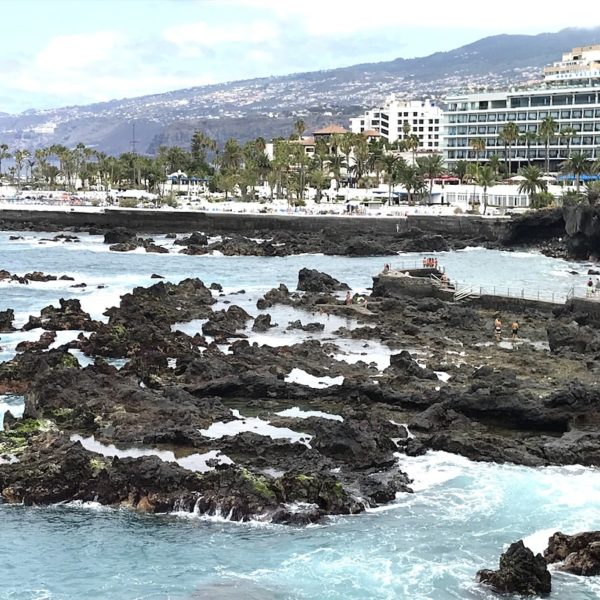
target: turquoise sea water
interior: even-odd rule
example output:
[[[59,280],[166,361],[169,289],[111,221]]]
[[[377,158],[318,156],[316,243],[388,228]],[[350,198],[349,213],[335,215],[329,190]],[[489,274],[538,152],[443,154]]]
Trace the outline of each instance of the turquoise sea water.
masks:
[[[600,528],[600,473],[595,469],[577,467],[537,469],[476,463],[446,453],[432,453],[420,458],[399,458],[403,468],[415,479],[416,494],[401,496],[395,504],[363,515],[332,519],[324,524],[301,529],[261,524],[238,524],[186,515],[151,516],[87,505],[34,508],[0,505],[0,598],[21,600],[246,598],[253,599],[482,599],[494,596],[473,581],[477,569],[495,566],[502,548],[523,536],[535,551],[544,548],[548,535],[557,530],[572,532]],[[244,289],[247,293],[229,297],[255,315],[255,298],[282,281],[294,289],[300,267],[322,269],[358,290],[369,287],[371,278],[386,262],[399,263],[400,257],[353,259],[312,255],[271,259],[109,253],[98,238],[85,238],[81,244],[37,243],[44,235],[26,234],[25,241],[7,242],[8,234],[0,234],[0,267],[20,274],[32,270],[71,275],[89,285],[83,290],[69,288],[73,282],[53,282],[28,285],[0,283],[0,309],[14,308],[20,320],[62,297],[81,297],[84,307],[97,317],[134,285],[149,285],[151,273],[160,273],[175,282],[190,275],[221,283],[228,292]],[[451,277],[478,286],[501,285],[566,292],[574,283],[583,284],[586,265],[577,265],[530,254],[514,254],[474,249],[437,255]],[[555,573],[553,598],[581,600],[600,597],[600,580]],[[25,334],[2,335],[0,361],[10,357],[15,343]],[[20,397],[0,397],[0,405],[20,406]],[[583,275],[569,275],[573,268]]]

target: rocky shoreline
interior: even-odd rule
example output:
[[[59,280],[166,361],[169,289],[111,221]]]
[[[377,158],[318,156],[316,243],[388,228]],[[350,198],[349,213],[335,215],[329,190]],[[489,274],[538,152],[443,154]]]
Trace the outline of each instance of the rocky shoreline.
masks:
[[[105,221],[97,214],[79,214],[76,225],[65,225],[65,213],[59,213],[54,220],[38,214],[35,221],[26,221],[27,211],[17,211],[19,218],[6,216],[0,220],[0,229],[6,231],[52,231],[58,228],[70,231],[38,242],[59,241],[75,244],[81,240],[76,234],[82,232],[105,236],[105,241],[114,252],[129,252],[137,249],[157,253],[177,252],[190,255],[220,253],[229,256],[284,256],[307,253],[352,256],[385,256],[400,252],[437,252],[477,246],[510,250],[534,250],[556,258],[598,261],[600,257],[600,207],[579,205],[578,206],[531,211],[494,224],[481,218],[418,216],[399,219],[365,219],[279,216],[275,218],[229,214],[221,218],[213,214],[202,233],[175,233],[183,229],[159,223],[154,212],[145,227],[136,224],[135,215],[128,215],[119,221],[128,226],[114,226],[112,218]],[[171,250],[155,242],[150,231],[166,233],[174,240],[176,248]],[[10,239],[18,240],[21,236],[13,235]],[[181,221],[185,215],[175,215]]]
[[[497,310],[430,298],[396,298],[372,293],[366,306],[342,301],[347,286],[324,273],[302,269],[295,292],[282,285],[267,292],[252,310],[233,304],[215,310],[223,281],[208,286],[192,278],[176,284],[164,281],[124,294],[119,305],[106,310],[107,322],[94,321],[75,298],[31,316],[22,330],[40,330],[40,340],[22,345],[14,359],[0,364],[0,392],[25,395],[25,409],[21,420],[6,412],[0,439],[0,492],[4,502],[40,505],[80,500],[158,513],[181,511],[298,525],[316,522],[329,515],[352,514],[393,501],[401,494],[411,494],[411,475],[398,468],[398,455],[419,456],[431,450],[442,450],[477,460],[533,466],[582,464],[596,467],[600,462],[598,354],[600,346],[596,318],[569,305],[551,311],[525,306],[501,317],[518,318],[521,324],[519,339],[495,343],[491,330]],[[283,305],[293,313],[288,329],[319,332],[319,318],[334,314],[346,317],[354,326],[340,327],[330,339],[311,339],[275,348],[251,343],[252,332],[269,330],[273,324],[269,309]],[[344,361],[339,343],[344,340],[364,345],[364,360],[351,364]],[[382,369],[369,357],[371,345],[382,342],[392,350],[388,366]],[[318,389],[288,380],[294,368],[330,383]],[[80,337],[65,345],[49,350],[57,331],[80,330]],[[176,329],[177,323],[200,319],[201,331],[192,336]],[[11,309],[0,314],[1,331],[15,331]],[[196,233],[184,239],[183,248],[205,245]],[[82,369],[78,352],[94,361]],[[115,359],[127,362],[120,370],[109,362]],[[105,243],[128,243],[110,236]]]

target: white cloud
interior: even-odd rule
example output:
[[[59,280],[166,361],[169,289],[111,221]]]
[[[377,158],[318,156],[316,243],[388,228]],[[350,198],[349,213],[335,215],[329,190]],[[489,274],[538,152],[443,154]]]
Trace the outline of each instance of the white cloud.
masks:
[[[280,33],[275,23],[267,21],[255,21],[248,23],[235,23],[231,22],[222,26],[215,26],[204,21],[195,22],[172,26],[164,30],[162,38],[184,50],[189,47],[204,48],[213,48],[224,44],[241,43],[251,45],[272,42],[279,38]]]
[[[461,28],[494,31],[521,32],[553,30],[571,26],[592,26],[600,24],[597,0],[579,0],[576,11],[567,11],[563,0],[547,0],[543,3],[519,0],[504,0],[497,4],[483,3],[479,0],[430,0],[426,3],[388,2],[371,5],[360,0],[219,0],[219,5],[236,6],[266,10],[280,18],[297,21],[309,35],[338,37],[360,31],[377,32],[385,29],[405,27]]]
[[[3,78],[6,88],[18,93],[40,94],[65,104],[103,101],[115,98],[136,96],[212,83],[214,79],[208,74],[190,70],[174,73],[167,63],[149,62],[140,58],[140,49],[129,45],[129,40],[121,33],[110,31],[101,31],[96,33],[58,36],[51,39],[32,59]]]
[[[74,34],[54,37],[48,43],[37,55],[34,62],[34,67],[41,70],[48,69],[52,71],[58,71],[66,69],[82,69],[111,58],[116,49],[126,41],[122,34],[111,31],[100,31],[89,34]]]

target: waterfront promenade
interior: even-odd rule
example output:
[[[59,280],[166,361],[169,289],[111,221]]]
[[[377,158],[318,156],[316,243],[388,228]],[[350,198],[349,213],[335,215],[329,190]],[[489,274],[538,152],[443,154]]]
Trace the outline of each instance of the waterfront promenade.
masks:
[[[123,226],[139,232],[180,232],[224,230],[234,232],[245,232],[257,230],[283,230],[312,232],[327,229],[368,233],[399,233],[412,229],[419,229],[434,234],[455,234],[484,235],[495,238],[503,233],[510,218],[504,217],[441,213],[427,207],[410,207],[413,211],[395,215],[332,213],[316,214],[307,212],[271,213],[176,209],[169,208],[149,209],[81,206],[62,206],[3,204],[0,208],[0,220],[41,230],[65,227],[112,227]]]

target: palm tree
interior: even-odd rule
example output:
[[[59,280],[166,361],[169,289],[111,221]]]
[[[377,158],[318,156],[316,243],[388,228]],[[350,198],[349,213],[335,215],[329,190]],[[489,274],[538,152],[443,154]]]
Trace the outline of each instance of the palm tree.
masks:
[[[460,160],[453,164],[452,173],[462,182],[464,181],[467,174],[467,170],[468,164],[466,160]]]
[[[527,150],[526,155],[527,161],[529,166],[531,163],[531,145],[538,141],[538,136],[535,132],[529,131],[521,136],[525,142]]]
[[[346,133],[341,136],[339,144],[339,148],[340,152],[344,155],[346,164],[347,172],[347,187],[350,187],[349,183],[350,161],[350,156],[352,152],[355,145],[355,134],[351,133]]]
[[[347,166],[347,164],[343,156],[338,154],[330,155],[326,162],[328,166],[329,170],[333,175],[336,180],[336,190],[339,190],[341,177],[341,170]]]
[[[397,156],[392,153],[383,155],[382,160],[383,169],[385,173],[385,178],[388,185],[388,205],[391,205],[391,198],[393,185],[397,182],[399,159]]]
[[[561,129],[560,134],[561,139],[566,140],[567,152],[566,152],[568,160],[570,157],[570,148],[573,137],[575,137],[577,133],[573,127],[568,126]]]
[[[551,117],[549,116],[544,118],[540,124],[538,133],[540,137],[544,142],[545,150],[545,172],[549,173],[549,149],[550,141],[555,135],[558,128],[558,123]]]
[[[474,209],[477,180],[480,167],[475,163],[469,163],[467,166],[467,171],[465,177],[466,180],[473,184],[473,192],[471,198],[469,202],[470,206],[470,210]]]
[[[586,195],[588,202],[591,206],[595,206],[600,199],[600,181],[590,181],[586,186]]]
[[[510,176],[512,172],[511,164],[512,158],[512,145],[518,140],[520,133],[517,125],[513,122],[508,122],[502,129],[499,135],[500,140],[504,143],[505,149],[505,163],[508,176]]]
[[[398,170],[398,182],[403,185],[407,192],[409,206],[413,204],[413,194],[424,187],[424,182],[420,171],[418,167],[404,163],[404,166]]]
[[[3,143],[1,144],[0,145],[0,178],[2,175],[2,160],[8,159],[12,156],[8,149],[9,148],[7,144]]]
[[[28,150],[24,150],[18,149],[14,154],[15,166],[15,170],[17,182],[17,190],[20,190],[21,184],[21,172],[24,164],[30,155]]]
[[[320,138],[316,140],[315,145],[314,159],[317,161],[320,168],[321,168],[322,170],[329,155],[329,145],[326,140],[320,137]]]
[[[438,154],[433,154],[421,157],[417,160],[417,164],[420,171],[425,179],[429,179],[429,202],[432,203],[432,191],[434,179],[442,175],[445,171],[444,161],[442,156]]]
[[[473,150],[477,164],[479,164],[479,157],[480,153],[485,151],[486,145],[486,141],[482,138],[473,138],[470,142],[471,149]]]
[[[315,198],[315,202],[320,203],[322,196],[322,191],[327,185],[330,180],[328,174],[320,168],[318,167],[308,172],[308,177],[309,183],[315,188],[316,192]]]
[[[191,158],[190,165],[190,172],[200,176],[207,175],[213,172],[213,170],[207,162],[207,151],[215,152],[217,149],[216,141],[197,129],[191,138],[190,151]]]
[[[488,202],[487,203],[488,198],[487,193],[488,188],[493,186],[496,182],[496,175],[493,170],[488,164],[479,168],[476,177],[476,181],[479,186],[483,188],[483,198],[484,210],[483,214],[485,215],[487,210]]]
[[[572,174],[575,176],[576,188],[576,192],[578,195],[580,191],[581,177],[583,175],[589,173],[591,164],[586,155],[582,153],[574,153],[569,159],[562,164],[561,169],[565,174]]]
[[[410,134],[404,141],[404,144],[407,150],[412,151],[412,157],[413,165],[415,165],[417,161],[416,156],[416,152],[420,145],[420,141],[418,136],[414,134]]]
[[[223,151],[220,156],[220,165],[222,170],[228,173],[234,173],[239,170],[243,161],[243,153],[242,148],[236,139],[231,138],[226,141]]]
[[[356,143],[354,149],[354,164],[351,169],[358,183],[363,179],[363,175],[367,172],[370,154],[368,142],[364,136],[357,136]]]
[[[293,133],[294,139],[298,139],[298,140],[302,139],[302,137],[306,129],[305,123],[303,119],[299,119],[295,121],[294,125],[294,129]]]
[[[369,171],[375,173],[376,178],[379,186],[381,172],[383,169],[383,151],[379,144],[373,142],[369,144],[369,157],[367,161],[367,167]]]
[[[496,176],[499,174],[501,166],[501,157],[497,154],[495,153],[491,155],[490,156],[487,164],[492,168]]]
[[[530,196],[535,196],[540,191],[547,191],[547,182],[543,178],[543,174],[539,167],[531,165],[521,169],[521,176],[525,178],[520,184],[518,188],[518,194],[526,193]]]

